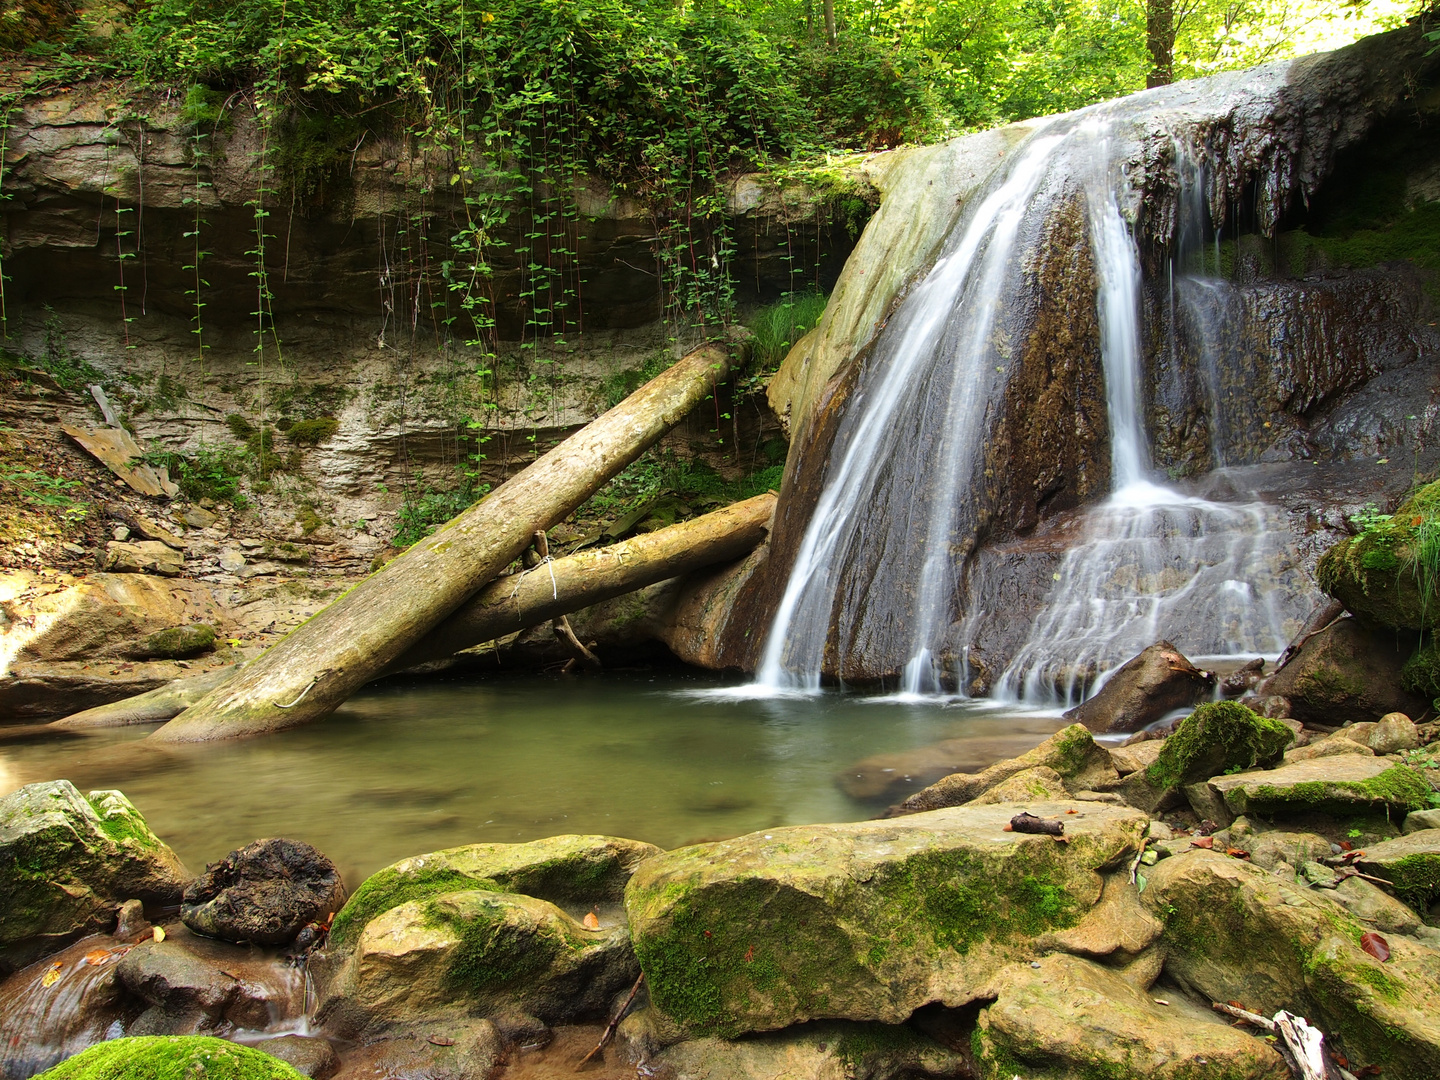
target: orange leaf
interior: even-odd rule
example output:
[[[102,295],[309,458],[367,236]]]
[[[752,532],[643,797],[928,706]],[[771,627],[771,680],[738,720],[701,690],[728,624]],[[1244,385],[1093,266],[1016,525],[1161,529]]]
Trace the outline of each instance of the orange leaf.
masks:
[[[1243,849],[1235,848],[1227,848],[1227,855],[1231,857],[1242,859],[1249,859],[1249,852]]]
[[[111,950],[100,948],[86,953],[83,958],[86,963],[93,966],[97,966],[103,963],[112,956]]]
[[[598,915],[593,911],[584,915],[583,924],[587,929],[594,930],[598,930],[600,926]]]
[[[1196,847],[1208,849],[1213,849],[1213,838],[1208,836],[1195,839],[1191,841],[1192,847]]]
[[[1377,933],[1373,932],[1367,932],[1361,935],[1360,942],[1362,949],[1370,955],[1383,962],[1387,961],[1391,955],[1387,940]]]

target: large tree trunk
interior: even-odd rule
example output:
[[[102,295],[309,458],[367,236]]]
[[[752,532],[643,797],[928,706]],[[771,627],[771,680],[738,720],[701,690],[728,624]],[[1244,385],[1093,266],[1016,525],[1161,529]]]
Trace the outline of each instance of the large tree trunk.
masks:
[[[460,651],[697,569],[743,557],[762,541],[769,526],[776,499],[769,492],[685,522],[603,548],[545,562],[524,574],[497,578],[389,666],[389,673],[451,656]]]
[[[199,701],[234,675],[240,669],[238,664],[201,674],[179,678],[154,690],[78,712],[52,722],[49,726],[69,730],[80,730],[145,724],[170,719]]]
[[[1147,0],[1146,8],[1147,24],[1147,47],[1151,60],[1151,70],[1147,77],[1147,88],[1172,84],[1174,77],[1174,49],[1177,30],[1175,15],[1175,0]]]
[[[298,725],[329,714],[362,685],[392,663],[522,553],[536,529],[548,529],[570,513],[676,424],[728,374],[729,357],[724,346],[706,345],[693,352],[433,534],[419,542],[245,666],[235,676],[150,736],[163,742],[190,742],[264,733]]]

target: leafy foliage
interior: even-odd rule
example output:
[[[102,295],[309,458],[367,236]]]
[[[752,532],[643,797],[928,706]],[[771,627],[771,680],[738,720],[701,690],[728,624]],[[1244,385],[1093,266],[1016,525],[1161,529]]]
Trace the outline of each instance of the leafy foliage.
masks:
[[[773,371],[799,339],[818,325],[826,307],[826,296],[817,292],[804,292],[785,296],[779,301],[760,310],[751,320],[752,342],[752,364],[761,371]]]

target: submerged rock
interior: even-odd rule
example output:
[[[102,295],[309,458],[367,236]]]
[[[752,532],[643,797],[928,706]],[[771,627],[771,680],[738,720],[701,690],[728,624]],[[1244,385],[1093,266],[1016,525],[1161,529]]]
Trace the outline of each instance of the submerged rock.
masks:
[[[1388,1075],[1427,1080],[1440,1076],[1440,1020],[1432,1006],[1440,997],[1440,953],[1399,934],[1388,939],[1392,957],[1383,963],[1360,949],[1360,935],[1371,929],[1326,897],[1325,891],[1298,888],[1259,867],[1215,853],[1196,851],[1160,861],[1150,874],[1143,901],[1165,921],[1166,968],[1183,984],[1216,1001],[1240,1000],[1253,1011],[1269,1016],[1282,1007],[1305,1016],[1341,1046],[1355,1065],[1379,1064]]]
[[[372,1042],[346,1053],[342,1069],[334,1075],[334,1080],[469,1080],[490,1076],[503,1059],[502,1041],[490,1020],[443,1020],[418,1023],[401,1035]]]
[[[821,1017],[898,1023],[931,1001],[957,1008],[982,996],[993,973],[1009,961],[1033,955],[1038,934],[1076,925],[1101,896],[1101,872],[1137,848],[1148,819],[1133,809],[1085,803],[1029,804],[1030,813],[1065,821],[1067,840],[1004,831],[1019,807],[1005,804],[960,807],[886,821],[784,828],[665,853],[642,864],[626,891],[626,904],[636,948],[655,1009],[692,1034],[734,1035],[780,1028]]]
[[[918,813],[967,803],[1021,772],[1041,768],[1052,770],[1060,777],[1071,792],[1100,789],[1119,778],[1107,751],[1095,743],[1089,731],[1079,724],[1073,724],[1047,739],[1038,746],[1018,757],[998,762],[978,774],[959,773],[948,776],[912,795],[892,811],[890,815]],[[1035,797],[1027,793],[1024,798]]]
[[[158,905],[176,903],[190,876],[172,850],[151,831],[139,812],[120,791],[95,791],[84,797],[68,780],[30,784],[0,800],[0,977],[81,935],[111,928],[119,905],[131,898]]]
[[[1269,771],[1260,770],[1227,776],[1214,776],[1208,782],[1211,789],[1217,791],[1234,814],[1292,815],[1315,812],[1347,814],[1364,813],[1391,813],[1398,817],[1409,811],[1428,807],[1430,788],[1416,770],[1384,759],[1349,754],[1297,762]]]
[[[258,1050],[214,1037],[145,1036],[121,1038],[103,1042],[61,1063],[42,1075],[48,1080],[114,1080],[144,1077],[156,1080],[177,1080],[184,1077],[203,1077],[207,1080],[303,1080],[303,1076],[287,1063]]]
[[[1011,965],[995,979],[996,1001],[981,1011],[975,1042],[981,1075],[996,1078],[1026,1077],[1032,1080],[1072,1080],[1100,1076],[1165,1080],[1206,1076],[1251,1080],[1286,1080],[1292,1074],[1279,1054],[1263,1040],[1225,1023],[1212,1012],[1173,994],[1162,1006],[1113,971],[1077,957],[1053,954],[1034,964]]]
[[[1420,716],[1429,702],[1403,688],[1401,674],[1410,649],[1399,646],[1393,633],[1374,633],[1364,628],[1357,619],[1345,618],[1308,638],[1292,658],[1262,685],[1264,695],[1281,695],[1289,701],[1290,715],[1304,723],[1336,727],[1352,721],[1376,720],[1393,711]]]
[[[230,941],[276,946],[290,942],[307,923],[325,919],[343,906],[346,892],[337,867],[320,852],[305,842],[275,838],[260,840],[229,853],[186,888],[181,911],[182,921],[197,933]]]
[[[1158,641],[1118,668],[1097,694],[1065,714],[1066,718],[1082,723],[1090,730],[1099,733],[1138,731],[1175,710],[1190,707],[1210,696],[1215,684],[1214,675],[1197,669],[1170,641]]]

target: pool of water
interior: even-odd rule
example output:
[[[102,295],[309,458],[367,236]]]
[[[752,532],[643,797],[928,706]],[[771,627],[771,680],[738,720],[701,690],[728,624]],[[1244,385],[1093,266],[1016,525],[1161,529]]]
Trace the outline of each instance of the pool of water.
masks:
[[[160,745],[144,741],[152,726],[68,736],[33,728],[0,728],[0,795],[37,780],[69,779],[81,789],[119,788],[194,871],[255,838],[282,835],[310,842],[337,862],[351,888],[379,868],[404,857],[464,843],[525,841],[561,833],[602,833],[644,840],[668,848],[782,825],[866,819],[895,798],[897,788],[859,798],[839,786],[863,759],[875,774],[915,772],[911,788],[923,783],[918,749],[948,739],[946,759],[975,769],[1034,744],[1064,724],[1058,717],[966,702],[891,701],[835,692],[800,699],[750,700],[728,695],[713,677],[669,672],[585,677],[428,680],[369,687],[324,722],[261,738],[194,745]]]

